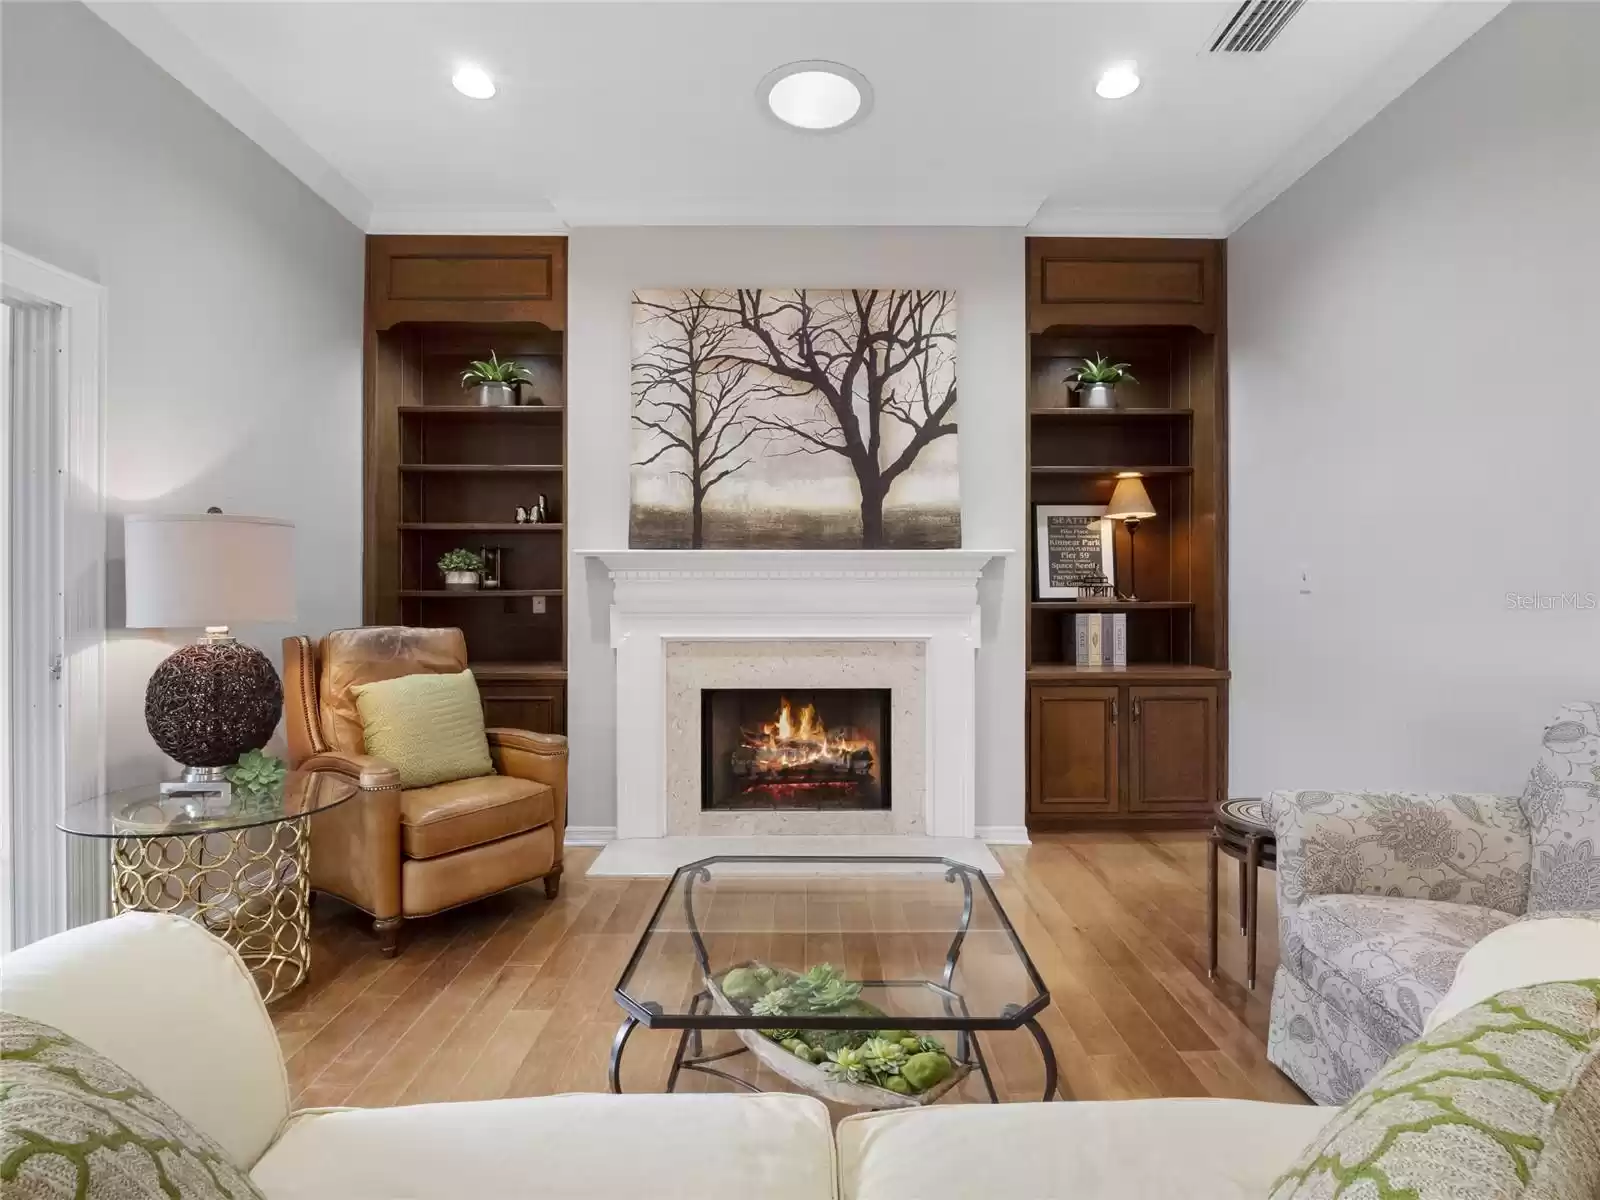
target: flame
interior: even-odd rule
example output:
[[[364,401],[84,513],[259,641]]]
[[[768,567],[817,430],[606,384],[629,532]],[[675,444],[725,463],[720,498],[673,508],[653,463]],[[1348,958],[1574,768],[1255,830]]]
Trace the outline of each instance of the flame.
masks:
[[[872,775],[877,775],[877,748],[872,739],[861,737],[853,728],[829,732],[812,704],[803,704],[797,715],[787,696],[782,698],[776,720],[762,725],[758,734],[746,729],[742,731],[745,746],[756,751],[755,769],[762,774],[814,765],[847,768],[854,753],[864,749],[872,755]]]

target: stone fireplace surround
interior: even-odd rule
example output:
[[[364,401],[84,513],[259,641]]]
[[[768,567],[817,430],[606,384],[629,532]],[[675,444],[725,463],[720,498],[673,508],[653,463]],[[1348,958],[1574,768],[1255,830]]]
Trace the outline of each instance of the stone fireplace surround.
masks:
[[[617,733],[617,836],[594,867],[607,874],[607,858],[638,864],[651,856],[629,852],[651,842],[682,843],[686,861],[706,853],[885,853],[947,853],[955,847],[990,870],[996,865],[975,833],[976,654],[980,646],[979,576],[997,552],[976,550],[866,551],[619,550],[583,553],[605,565],[613,584],[609,637],[616,657]],[[891,688],[894,773],[889,812],[704,813],[700,810],[700,688],[877,686]],[[706,849],[706,838],[728,839]]]

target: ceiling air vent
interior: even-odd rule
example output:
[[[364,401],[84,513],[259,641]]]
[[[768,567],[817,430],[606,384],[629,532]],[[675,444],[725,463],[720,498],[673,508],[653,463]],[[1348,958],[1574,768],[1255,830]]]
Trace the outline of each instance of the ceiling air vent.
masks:
[[[1210,48],[1213,53],[1261,52],[1268,48],[1302,6],[1305,0],[1245,0],[1221,28]]]

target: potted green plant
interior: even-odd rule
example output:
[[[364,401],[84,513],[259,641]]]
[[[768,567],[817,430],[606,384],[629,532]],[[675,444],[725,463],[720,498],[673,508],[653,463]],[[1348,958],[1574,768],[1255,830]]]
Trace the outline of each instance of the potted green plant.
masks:
[[[481,406],[510,406],[516,404],[516,388],[519,383],[532,381],[531,372],[514,360],[499,360],[496,352],[492,351],[489,361],[473,361],[462,375],[462,387],[475,389],[476,402]]]
[[[481,555],[463,548],[455,548],[442,555],[437,564],[444,577],[444,585],[447,590],[469,591],[479,589],[484,563]]]
[[[1098,355],[1071,369],[1066,378],[1067,384],[1078,392],[1079,407],[1094,408],[1115,408],[1115,388],[1123,382],[1138,382],[1126,363],[1112,363],[1106,355]]]

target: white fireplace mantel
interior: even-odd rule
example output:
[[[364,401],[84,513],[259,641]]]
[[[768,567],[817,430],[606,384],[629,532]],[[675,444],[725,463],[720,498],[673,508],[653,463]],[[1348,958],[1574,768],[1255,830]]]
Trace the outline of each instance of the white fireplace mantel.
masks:
[[[932,837],[972,839],[975,827],[976,658],[981,627],[977,585],[985,566],[1005,550],[949,550],[746,551],[736,550],[619,550],[578,552],[605,565],[613,584],[609,639],[617,655],[617,838],[662,838],[666,833],[666,647],[669,642],[720,641],[913,641],[923,643],[926,659],[923,830]]]

